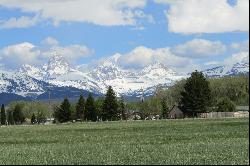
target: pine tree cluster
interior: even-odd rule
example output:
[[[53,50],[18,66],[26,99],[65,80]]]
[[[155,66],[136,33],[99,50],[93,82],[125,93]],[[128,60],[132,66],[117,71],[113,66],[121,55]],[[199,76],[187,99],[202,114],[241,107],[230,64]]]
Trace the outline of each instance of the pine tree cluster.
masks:
[[[73,112],[70,104],[68,99],[66,97],[64,100],[61,104],[60,107],[56,107],[54,115],[58,122],[62,123],[74,120],[81,121],[91,121],[93,122],[101,120],[108,121],[114,121],[122,119],[125,120],[126,118],[126,111],[124,101],[124,99],[122,99],[118,102],[117,98],[114,91],[111,86],[109,86],[106,94],[104,99],[103,100],[97,99],[99,100],[95,100],[92,94],[90,92],[89,94],[86,100],[85,100],[83,96],[81,95],[75,107],[75,112]]]

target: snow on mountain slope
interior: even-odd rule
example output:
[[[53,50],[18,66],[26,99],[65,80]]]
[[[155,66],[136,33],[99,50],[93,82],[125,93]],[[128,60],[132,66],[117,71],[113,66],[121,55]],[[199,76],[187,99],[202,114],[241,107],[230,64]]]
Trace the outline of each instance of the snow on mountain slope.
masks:
[[[94,79],[92,78],[87,74],[75,69],[71,67],[67,61],[61,56],[60,55],[56,55],[51,58],[48,63],[44,65],[41,69],[39,69],[33,66],[28,65],[24,65],[19,71],[24,75],[28,75],[29,76],[56,86],[62,87],[62,86],[78,88],[78,89],[82,89],[97,93],[101,91],[101,89]]]
[[[84,72],[77,69],[71,67],[65,60],[62,56],[58,55],[51,58],[48,63],[44,65],[41,69],[27,65],[24,66],[20,69],[21,73],[60,87],[61,86],[73,87],[75,88],[82,89],[97,93],[105,93],[108,86],[112,86],[118,95],[133,95],[139,93],[141,90],[141,88],[148,89],[152,89],[147,91],[153,94],[153,89],[158,85],[164,85],[168,86],[178,80],[184,77],[180,76],[172,70],[166,67],[160,63],[154,63],[147,66],[143,69],[138,71],[125,70],[118,65],[118,60],[121,55],[117,54],[105,60],[100,61],[98,65],[94,69],[89,72]]]
[[[29,76],[18,72],[6,71],[1,70],[0,73],[0,92],[13,93],[23,96],[36,96],[44,92],[44,89],[45,83],[41,81],[35,79]]]
[[[57,76],[63,75],[68,73],[70,71],[70,67],[68,62],[64,59],[64,57],[60,55],[55,55],[57,56],[53,56],[49,61],[47,65],[46,63],[42,68],[42,72],[43,71],[47,74],[44,77],[44,79],[53,79],[57,78]]]
[[[89,73],[88,75],[97,81],[102,81],[113,80],[117,78],[123,78],[130,75],[133,75],[133,73],[127,70],[122,69],[118,64],[118,60],[121,55],[117,54],[105,60],[100,61],[97,67],[90,72]]]
[[[223,66],[220,66],[216,67],[202,71],[205,76],[210,77],[223,77],[221,76],[225,75],[225,70],[224,72],[225,67]]]
[[[113,75],[117,76],[116,77],[112,79],[107,79],[101,80],[102,82],[108,86],[111,85],[118,94],[119,95],[132,95],[136,94],[140,92],[142,88],[144,89],[148,89],[154,87],[158,85],[165,85],[169,86],[176,81],[182,78],[184,78],[184,76],[178,76],[173,70],[169,69],[162,64],[160,63],[154,63],[147,66],[143,69],[141,71],[133,72],[129,71],[125,71],[116,67],[113,71]]]
[[[228,75],[232,75],[243,74],[248,74],[249,72],[249,63],[238,63],[234,64],[230,71],[227,72]]]
[[[50,59],[49,59],[48,63],[44,64],[42,68],[39,68],[26,64],[21,67],[19,71],[22,73],[31,77],[33,77],[40,80],[48,80],[57,78],[57,77],[68,73],[71,69],[69,66],[69,65],[63,57],[59,55],[55,55],[57,56],[54,56]]]
[[[232,76],[240,74],[249,74],[249,63],[245,62],[239,62],[237,63],[236,63],[231,66],[220,66],[210,69],[205,70],[203,71],[204,75],[206,75],[208,77],[219,77],[228,76]]]
[[[233,76],[241,74],[245,75],[249,75],[249,52],[240,52],[242,53],[231,55],[233,56],[229,58],[224,61],[221,66],[215,67],[211,69],[204,70],[203,73],[208,77],[218,77],[229,76]]]
[[[35,78],[39,80],[42,80],[44,75],[44,73],[39,69],[33,66],[26,64],[27,65],[23,65],[20,69],[19,72],[24,74]]]
[[[92,65],[90,70],[87,65],[83,65],[76,68],[72,67],[62,56],[58,55],[52,57],[49,62],[40,68],[29,65],[25,65],[20,68],[19,72],[8,71],[0,70],[0,92],[13,93],[24,96],[37,96],[47,91],[47,87],[45,86],[51,85],[55,87],[71,87],[92,92],[96,94],[105,93],[108,86],[112,86],[118,96],[122,95],[139,97],[142,93],[142,88],[146,97],[147,96],[153,95],[158,86],[167,87],[173,85],[176,81],[187,77],[188,75],[179,74],[159,62],[152,63],[140,70],[126,70],[121,67],[118,62],[120,55],[116,53],[116,55],[105,60],[100,61],[97,65]],[[203,71],[204,74],[209,77],[221,77],[229,75],[236,75],[241,73],[245,74],[249,74],[249,62],[240,62],[227,66],[220,66]]]
[[[57,86],[67,86],[76,88],[81,89],[87,90],[93,92],[100,92],[101,90],[101,89],[95,80],[94,80],[85,73],[83,73],[79,71],[71,69],[69,72],[59,76],[53,79],[45,80],[48,82]]]
[[[24,96],[31,92],[40,94],[45,91],[39,81],[59,87],[71,87],[88,91],[98,94],[106,92],[108,86],[112,86],[117,93],[118,96],[122,95],[131,96],[140,96],[143,88],[145,95],[152,95],[159,86],[167,87],[173,85],[176,81],[187,77],[188,75],[179,74],[159,62],[152,63],[140,70],[135,71],[133,70],[125,70],[119,65],[118,60],[121,55],[117,54],[109,58],[100,61],[96,64],[91,66],[93,68],[89,70],[88,65],[77,66],[77,68],[73,68],[62,56],[58,55],[53,56],[43,67],[39,68],[29,65],[24,65],[19,71],[19,73],[11,73],[5,72],[6,74],[2,75],[0,79],[0,91],[17,93]],[[230,66],[220,66],[203,71],[204,74],[209,77],[220,77],[228,75],[236,75],[240,73],[249,73],[249,63],[243,62],[239,62]],[[10,81],[12,77],[14,80]]]

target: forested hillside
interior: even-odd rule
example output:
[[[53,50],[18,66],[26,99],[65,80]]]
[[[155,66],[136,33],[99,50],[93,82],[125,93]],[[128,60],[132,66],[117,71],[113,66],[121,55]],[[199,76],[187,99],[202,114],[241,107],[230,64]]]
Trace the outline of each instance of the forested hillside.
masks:
[[[211,97],[212,101],[210,107],[216,107],[220,101],[225,100],[225,98],[237,106],[249,106],[249,76],[238,75],[240,76],[236,76],[230,77],[231,76],[220,78],[210,78],[208,79],[211,92]],[[146,114],[162,114],[163,104],[164,102],[168,109],[170,109],[175,105],[179,105],[181,98],[181,92],[183,91],[186,80],[181,80],[171,87],[167,89],[159,89],[154,96],[148,99],[143,102],[133,102],[127,103],[128,109],[136,110],[140,110]]]

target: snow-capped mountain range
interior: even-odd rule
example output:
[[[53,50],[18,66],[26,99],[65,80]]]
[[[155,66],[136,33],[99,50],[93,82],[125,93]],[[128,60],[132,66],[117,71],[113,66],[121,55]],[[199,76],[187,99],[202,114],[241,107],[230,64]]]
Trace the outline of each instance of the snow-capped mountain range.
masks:
[[[0,93],[12,93],[27,97],[35,97],[47,92],[48,87],[70,87],[75,89],[89,91],[95,94],[104,94],[106,91],[108,86],[111,85],[118,95],[133,96],[137,97],[141,95],[143,89],[145,95],[151,96],[150,95],[154,94],[156,88],[159,86],[167,87],[172,85],[177,81],[189,76],[188,74],[184,75],[178,73],[158,62],[152,63],[140,70],[135,71],[123,69],[118,63],[119,55],[116,55],[101,62],[91,70],[86,70],[86,67],[79,66],[74,68],[60,55],[56,55],[51,58],[48,63],[45,64],[40,68],[26,64],[21,67],[18,71],[12,71],[0,70]],[[226,66],[221,66],[203,71],[204,74],[208,77],[220,77],[228,75],[236,75],[240,73],[247,74],[249,73],[249,63],[245,63],[237,63],[230,67]]]
[[[240,74],[249,74],[249,61],[248,63],[246,62],[240,62],[236,63],[230,66],[220,66],[210,69],[206,69],[208,70],[203,71],[204,75],[206,75],[208,77],[214,77],[214,78],[226,76],[232,76]]]
[[[164,85],[169,86],[176,81],[181,79],[186,76],[181,76],[172,70],[160,63],[153,63],[147,66],[143,69],[139,71],[134,71],[126,70],[122,68],[118,65],[117,59],[120,57],[114,56],[103,61],[91,71],[86,70],[82,70],[78,67],[75,68],[71,67],[63,57],[58,55],[51,58],[47,64],[40,68],[35,67],[30,65],[23,65],[19,71],[20,74],[26,76],[60,87],[64,86],[77,88],[82,89],[95,93],[100,93],[104,94],[106,91],[108,86],[111,85],[117,93],[119,95],[127,95],[131,96],[141,92],[143,87],[145,95],[150,95],[158,85]]]

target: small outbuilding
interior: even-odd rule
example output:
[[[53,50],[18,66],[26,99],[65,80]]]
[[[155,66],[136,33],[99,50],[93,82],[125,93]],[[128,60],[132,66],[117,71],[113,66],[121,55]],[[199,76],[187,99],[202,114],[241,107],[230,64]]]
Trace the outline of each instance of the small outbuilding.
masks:
[[[171,119],[180,119],[184,118],[184,113],[182,112],[178,106],[174,105],[170,111],[168,117]]]
[[[236,106],[236,111],[248,111],[249,113],[249,106]]]

